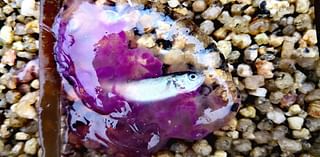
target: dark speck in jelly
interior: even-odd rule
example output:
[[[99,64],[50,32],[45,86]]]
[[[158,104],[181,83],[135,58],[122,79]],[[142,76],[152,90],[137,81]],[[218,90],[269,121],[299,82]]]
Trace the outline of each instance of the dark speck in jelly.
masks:
[[[72,98],[72,103],[63,103],[68,119],[67,124],[69,128],[69,143],[83,146],[104,151],[112,156],[141,157],[148,157],[153,152],[161,148],[169,139],[174,138],[189,140],[198,140],[225,125],[238,109],[239,98],[230,74],[222,69],[218,70],[211,66],[210,61],[206,58],[209,50],[205,48],[203,43],[194,36],[189,34],[189,29],[177,25],[175,21],[163,14],[139,6],[135,7],[126,4],[102,7],[85,1],[70,1],[57,16],[53,28],[57,41],[54,52],[58,70],[63,79],[63,85],[69,98]],[[163,55],[167,54],[173,48],[172,44],[177,36],[185,39],[188,44],[194,46],[194,54],[195,62],[185,66],[192,68],[187,71],[179,71],[174,74],[168,74],[167,69],[172,65],[163,63]],[[156,44],[163,50],[150,49],[134,44],[139,36],[133,37],[138,32],[144,32],[146,26],[156,31],[150,33],[157,36]],[[143,23],[143,18],[148,19],[148,23]],[[171,28],[163,30],[167,25]],[[193,69],[197,72],[189,72]]]

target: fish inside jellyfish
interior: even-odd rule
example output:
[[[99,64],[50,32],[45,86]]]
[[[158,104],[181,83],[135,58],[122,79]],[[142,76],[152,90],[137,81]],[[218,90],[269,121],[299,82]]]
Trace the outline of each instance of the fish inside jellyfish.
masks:
[[[238,109],[239,101],[236,88],[228,71],[220,69],[213,64],[217,52],[211,49],[205,48],[204,44],[190,32],[190,29],[180,24],[179,20],[175,20],[164,14],[137,4],[100,5],[84,1],[67,1],[57,16],[53,28],[57,42],[54,51],[59,73],[63,79],[65,92],[72,101],[62,101],[66,110],[69,142],[77,146],[81,145],[87,148],[101,151],[112,156],[139,157],[150,156],[153,152],[162,148],[169,139],[197,140],[203,138],[213,131],[218,129],[225,125]],[[138,39],[147,34],[153,36],[162,41],[174,43],[177,38],[182,38],[188,44],[193,46],[193,53],[181,52],[181,57],[190,58],[188,63],[192,68],[179,68],[180,63],[169,65],[165,56],[170,55],[175,47],[165,48],[160,46],[146,47],[136,43]]]

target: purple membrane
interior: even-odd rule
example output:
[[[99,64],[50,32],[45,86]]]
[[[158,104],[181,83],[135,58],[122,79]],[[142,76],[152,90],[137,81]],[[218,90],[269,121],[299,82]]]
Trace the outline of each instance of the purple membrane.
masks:
[[[119,6],[101,6],[83,1],[68,2],[60,12],[53,27],[57,41],[54,52],[59,71],[64,81],[65,93],[72,98],[72,102],[62,102],[65,108],[68,119],[69,137],[69,142],[77,146],[82,145],[88,148],[97,149],[113,156],[139,157],[148,156],[153,152],[161,148],[169,139],[174,138],[189,140],[195,140],[203,138],[210,133],[226,124],[238,109],[239,104],[235,87],[229,74],[222,70],[217,70],[210,66],[209,60],[200,57],[208,55],[194,53],[195,61],[207,61],[199,64],[207,67],[198,69],[205,77],[205,81],[201,83],[211,90],[207,93],[204,86],[198,85],[196,89],[186,92],[178,92],[174,95],[164,99],[144,102],[129,100],[115,90],[115,86],[131,82],[154,78],[158,81],[149,81],[149,84],[155,87],[152,91],[145,83],[140,87],[147,89],[142,93],[134,93],[141,97],[159,94],[159,88],[168,74],[164,67],[161,55],[162,50],[148,49],[136,44],[137,37],[133,30],[143,33],[146,27],[141,20],[147,16],[155,18],[147,24],[151,28],[157,28],[157,37],[174,42],[175,36],[184,37],[189,44],[193,44],[196,51],[204,49],[200,41],[188,33],[187,28],[177,28],[174,21],[168,17],[149,9],[144,9],[140,6],[123,5]],[[172,27],[168,30],[161,31],[164,23]],[[186,89],[190,85],[186,84]]]

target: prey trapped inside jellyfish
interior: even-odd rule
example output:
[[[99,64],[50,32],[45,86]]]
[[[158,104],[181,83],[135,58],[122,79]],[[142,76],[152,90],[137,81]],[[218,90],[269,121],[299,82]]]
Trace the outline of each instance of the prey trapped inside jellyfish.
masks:
[[[56,18],[53,28],[56,39],[56,43],[54,52],[59,72],[63,80],[65,99],[61,102],[65,111],[69,142],[77,147],[83,147],[101,151],[112,156],[138,157],[149,156],[153,152],[162,148],[169,139],[197,140],[203,138],[213,131],[218,129],[225,125],[238,109],[239,101],[236,88],[228,71],[217,67],[219,52],[211,48],[207,48],[204,43],[193,34],[185,24],[183,20],[175,19],[140,4],[129,4],[122,2],[111,4],[97,4],[86,1],[67,1]],[[172,45],[180,38],[188,45],[192,47],[192,52]]]

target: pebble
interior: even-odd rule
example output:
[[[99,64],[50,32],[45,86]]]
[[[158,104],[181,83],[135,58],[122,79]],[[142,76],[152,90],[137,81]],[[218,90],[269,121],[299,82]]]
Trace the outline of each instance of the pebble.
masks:
[[[238,122],[236,118],[234,118],[230,119],[230,120],[226,126],[222,127],[222,130],[236,130],[236,128],[238,124]]]
[[[230,41],[225,40],[221,40],[219,41],[218,41],[216,45],[218,50],[221,52],[219,53],[222,53],[226,59],[229,59],[231,55],[230,55],[232,51],[232,45]]]
[[[232,4],[231,9],[231,13],[233,16],[236,15],[241,15],[243,11],[243,9],[242,8],[247,5],[245,4],[241,3],[243,4]]]
[[[315,101],[311,102],[308,106],[308,112],[307,110],[309,116],[316,118],[320,118],[320,101]]]
[[[4,151],[5,147],[4,149],[5,145],[4,142],[2,141],[4,140],[0,140],[0,152]]]
[[[239,64],[237,68],[237,72],[238,76],[244,77],[248,77],[253,75],[253,74],[252,70],[250,66],[246,64]]]
[[[211,67],[209,66],[217,68],[220,67],[222,60],[221,62],[220,54],[216,52],[211,52],[213,53],[208,53],[197,56],[198,60],[198,64],[203,66],[206,67]]]
[[[245,61],[249,61],[250,62],[255,60],[258,56],[258,50],[259,46],[257,45],[251,45],[251,46],[245,49],[244,54],[244,59]]]
[[[241,53],[239,51],[235,50],[236,51],[231,51],[231,52],[228,57],[228,61],[231,63],[238,62],[238,60],[241,55]]]
[[[256,61],[255,64],[257,71],[258,74],[263,76],[263,77],[267,79],[272,78],[273,78],[274,74],[273,73],[274,67],[273,63],[265,60],[260,60],[260,59]]]
[[[36,54],[23,51],[21,51],[17,53],[17,56],[21,58],[25,58],[30,60],[34,58]]]
[[[180,5],[180,2],[177,0],[169,0],[168,3],[168,5],[172,8],[174,8]]]
[[[221,27],[213,33],[214,36],[221,41],[225,41],[221,39],[225,39],[228,33],[227,29],[223,27]]]
[[[206,34],[209,35],[213,33],[211,32],[213,32],[215,28],[214,27],[214,23],[210,20],[207,20],[203,21],[200,25],[200,31],[201,31]]]
[[[293,14],[295,9],[296,8],[292,5],[290,5],[288,1],[281,1],[267,0],[267,2],[266,9],[270,11],[271,16],[275,22],[276,21],[280,20],[283,16],[290,14]]]
[[[7,102],[11,104],[13,104],[17,102],[18,102],[21,97],[21,94],[19,92],[15,92],[15,91],[10,90],[5,94],[6,102]]]
[[[281,108],[287,108],[295,103],[297,99],[297,95],[295,94],[289,93],[285,95],[281,98],[280,105]]]
[[[194,145],[193,143],[192,149],[193,149],[195,153],[199,154],[197,155],[208,156],[212,151],[212,147],[210,146],[206,140],[201,140],[197,141]]]
[[[251,21],[251,17],[247,15],[242,16],[238,16],[230,17],[228,13],[224,12],[223,12],[219,18],[219,21],[224,24],[224,28],[225,27],[229,30],[233,32],[231,33],[236,33],[243,37],[247,39],[244,35],[248,35],[247,37],[251,37],[249,36],[251,35],[247,34],[249,31],[248,26],[249,28],[249,22]],[[222,15],[226,16],[224,18],[220,18],[221,17],[223,17]],[[245,34],[240,34],[242,33],[246,33]]]
[[[282,30],[282,32],[284,35],[291,36],[295,31],[296,30],[294,25],[289,25],[285,26]]]
[[[223,5],[236,1],[234,0],[219,0],[221,4],[222,3]]]
[[[2,8],[3,13],[7,14],[7,15],[11,14],[14,10],[10,5],[6,5],[3,7]]]
[[[251,95],[259,97],[266,97],[267,93],[267,89],[265,88],[257,88],[257,89],[249,91],[249,93],[248,91],[249,95]]]
[[[16,51],[15,51],[11,49],[9,50],[5,50],[5,51],[2,57],[1,62],[1,63],[6,64],[10,66],[13,66],[15,63],[17,56]]]
[[[238,139],[239,137],[239,132],[237,131],[230,131],[226,133],[226,136],[231,137],[233,139]]]
[[[266,19],[262,18],[258,18],[254,20],[249,24],[249,33],[252,35],[256,35],[260,33],[263,33],[269,30],[270,28],[270,21]]]
[[[218,150],[230,150],[232,145],[232,138],[223,136],[221,137],[219,137],[215,142],[215,149]]]
[[[246,139],[253,140],[256,138],[253,132],[244,132],[242,135],[242,139]]]
[[[227,152],[226,152],[222,150],[218,150],[216,151],[215,151],[213,155],[209,156],[210,157],[227,157]]]
[[[305,119],[307,120],[306,121],[305,124],[308,129],[312,132],[319,131],[320,129],[320,118],[316,118],[309,117]]]
[[[12,49],[15,50],[20,51],[24,50],[24,46],[22,42],[21,41],[17,41],[12,44]]]
[[[170,150],[176,153],[184,153],[188,148],[189,147],[185,144],[180,142],[176,142],[178,143],[175,143],[170,146]]]
[[[276,92],[271,92],[269,98],[270,102],[273,104],[279,104],[284,96],[284,95],[285,94],[280,91],[274,91]]]
[[[294,81],[294,80],[290,74],[285,72],[278,72],[280,73],[276,73],[276,75],[275,84],[277,88],[282,89],[288,88],[293,85]]]
[[[307,83],[302,83],[298,89],[298,91],[304,94],[306,94],[310,92],[315,89],[315,84],[311,82],[305,82]]]
[[[18,143],[14,145],[10,152],[10,154],[15,155],[15,156],[19,155],[22,151],[24,144],[23,142],[18,142]]]
[[[31,87],[35,89],[39,89],[40,85],[39,84],[39,79],[36,79],[32,81],[30,85]]]
[[[245,118],[243,118],[238,121],[237,130],[241,132],[253,132],[255,129],[255,125],[251,119]]]
[[[269,131],[273,129],[273,125],[274,126],[272,121],[268,119],[264,119],[262,120],[258,123],[257,128],[261,130],[265,130]]]
[[[286,118],[282,110],[277,108],[276,108],[272,111],[267,113],[267,118],[273,121],[274,123],[279,124],[283,123],[286,119]]]
[[[266,157],[268,153],[266,149],[267,148],[261,147],[256,147],[252,149],[250,153],[250,157]]]
[[[39,6],[35,0],[22,0],[21,5],[21,9],[20,11],[21,15],[26,16],[33,16],[37,18],[39,17],[40,9],[39,11]]]
[[[168,53],[164,54],[163,62],[166,64],[170,64],[168,65],[175,64],[184,63],[184,54],[182,50],[178,49],[171,49]]]
[[[317,40],[316,31],[315,29],[309,29],[311,30],[307,30],[303,36],[302,39],[306,41],[308,45],[309,44],[311,46],[315,46],[313,45],[317,44]]]
[[[24,151],[26,153],[31,155],[35,155],[37,152],[39,145],[38,147],[38,142],[36,138],[31,138],[31,139],[25,142]]]
[[[15,104],[11,106],[11,110],[17,114],[20,117],[28,119],[36,119],[37,117],[37,113],[35,107],[33,105],[37,100],[39,96],[39,94],[37,91],[35,92],[28,93],[21,98],[18,103]]]
[[[291,116],[297,115],[297,114],[301,113],[302,109],[301,108],[298,104],[293,104],[295,105],[290,106],[287,113],[286,114],[286,115]]]
[[[26,34],[25,25],[20,23],[17,23],[15,26],[15,27],[14,31],[15,29],[14,34],[17,35],[25,35]]]
[[[264,81],[264,77],[260,75],[254,75],[252,76],[246,77],[244,80],[245,88],[249,89],[254,90],[264,85],[265,84]]]
[[[290,117],[286,120],[288,120],[289,128],[295,130],[300,130],[302,127],[304,123],[304,119],[303,118],[298,116],[293,116],[295,117]]]
[[[278,142],[278,143],[280,147],[283,152],[289,152],[294,153],[302,150],[302,144],[299,142],[298,141],[286,138],[281,138],[283,139],[279,139]]]
[[[268,131],[256,131],[254,134],[255,138],[254,141],[258,144],[267,144],[272,141],[272,136],[270,132]]]
[[[315,47],[298,48],[295,54],[293,54],[297,56],[296,60],[297,64],[306,69],[313,69],[311,68],[315,67],[317,61],[319,57],[319,53],[318,48],[314,46]]]
[[[22,132],[17,132],[15,135],[15,139],[18,140],[26,140],[30,139],[30,135],[26,133]]]
[[[264,115],[265,114],[269,112],[273,111],[273,107],[269,100],[270,99],[267,99],[263,97],[257,97],[255,100],[254,104],[255,103],[256,110],[257,108],[260,112],[260,113]]]
[[[139,45],[144,47],[151,48],[156,45],[155,41],[155,37],[153,35],[149,34],[144,34],[146,35],[142,35],[137,41],[137,45],[138,43]]]
[[[295,25],[297,30],[299,31],[303,31],[307,30],[312,29],[312,20],[310,16],[311,15],[305,14],[300,14],[295,18],[294,22],[294,26]]]
[[[283,139],[281,138],[285,137],[289,130],[286,126],[282,125],[275,127],[272,132],[272,136],[274,140]]]
[[[39,33],[39,21],[38,20],[34,20],[29,22],[25,25],[25,30],[28,34]]]
[[[266,33],[262,33],[257,35],[254,37],[255,42],[259,45],[267,45],[269,42],[269,38],[267,34]]]
[[[0,63],[0,72],[1,74],[8,73],[8,71],[5,67],[6,65],[2,63]],[[1,92],[1,91],[0,90],[0,92]]]
[[[284,40],[284,37],[280,36],[277,36],[273,34],[269,37],[269,44],[274,47],[276,48],[277,47],[281,46]]]
[[[203,12],[207,7],[206,2],[203,0],[195,0],[197,1],[193,2],[192,7],[193,11],[196,12]]]
[[[13,75],[12,73],[7,73],[3,74],[0,78],[0,84],[4,85],[8,88],[11,89],[15,89],[17,86],[17,80]]]
[[[302,130],[293,130],[292,133],[293,137],[299,139],[310,139],[311,135],[310,136],[310,131],[308,129],[304,128],[300,129]]]
[[[204,11],[201,15],[203,18],[203,19],[210,20],[215,20],[221,13],[222,9],[223,8],[215,4],[212,4],[211,6]]]
[[[307,13],[309,9],[310,1],[308,0],[296,0],[296,12],[301,13]]]
[[[14,33],[12,27],[7,25],[6,25],[2,26],[2,27],[0,31],[0,41],[6,44],[11,44],[13,41]]]
[[[234,148],[232,148],[236,151],[241,152],[247,152],[251,150],[252,150],[252,144],[250,140],[244,139],[240,139],[238,140],[234,140],[232,143]]]
[[[240,109],[239,113],[243,116],[247,118],[255,118],[256,116],[256,111],[254,107],[250,106],[248,106],[248,107]]]
[[[316,89],[314,90],[313,90],[306,95],[305,100],[306,102],[310,102],[318,100],[320,100],[320,89]]]

